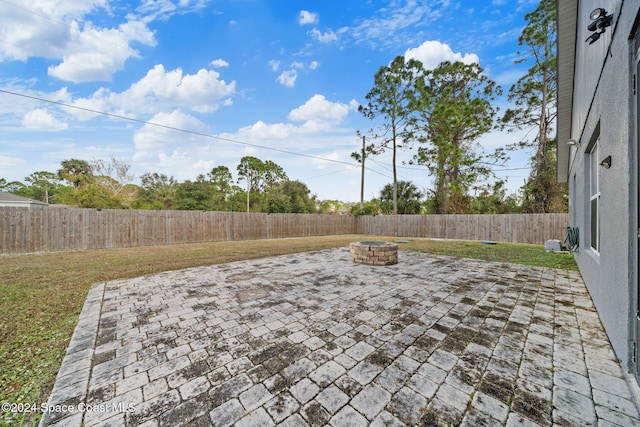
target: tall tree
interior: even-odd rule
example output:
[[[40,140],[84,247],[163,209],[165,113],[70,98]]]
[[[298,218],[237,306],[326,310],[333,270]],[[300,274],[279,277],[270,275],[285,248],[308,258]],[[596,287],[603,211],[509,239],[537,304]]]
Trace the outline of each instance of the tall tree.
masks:
[[[120,159],[113,157],[109,161],[99,160],[92,162],[91,169],[97,183],[106,189],[114,196],[119,195],[126,186],[133,182],[135,177],[131,172],[130,174],[131,165]]]
[[[508,195],[505,186],[505,181],[497,180],[493,184],[482,189],[477,193],[473,199],[473,213],[480,214],[505,214],[520,213],[522,209],[520,201],[518,196],[511,194]]]
[[[175,203],[177,184],[176,180],[172,177],[168,177],[164,174],[159,174],[155,173],[146,173],[141,176],[141,186],[138,193],[139,204],[146,208],[157,209],[163,209],[167,210],[173,208]]]
[[[232,175],[228,167],[224,166],[217,166],[210,171],[207,175],[210,181],[214,186],[216,190],[224,194],[228,193],[232,187],[233,179]]]
[[[393,186],[393,215],[398,213],[397,199],[398,195],[397,180],[397,150],[408,145],[412,137],[410,125],[414,117],[416,96],[415,89],[415,82],[422,76],[423,68],[419,61],[412,59],[406,62],[404,56],[400,55],[395,58],[390,65],[380,67],[374,77],[374,87],[366,94],[367,104],[359,106],[359,111],[366,117],[373,120],[378,119],[382,120],[380,137],[381,141],[375,149],[379,154],[391,148],[392,152]]]
[[[523,47],[523,51],[518,52],[519,56],[515,63],[530,63],[532,67],[510,88],[508,99],[516,106],[507,110],[501,120],[504,127],[511,130],[520,129],[537,129],[535,139],[516,144],[513,148],[529,148],[534,150],[531,175],[526,185],[524,206],[530,211],[539,213],[550,212],[553,206],[561,205],[566,191],[562,185],[555,182],[554,174],[548,174],[549,168],[555,168],[555,161],[547,155],[549,144],[553,144],[550,137],[553,122],[557,113],[557,92],[556,79],[557,75],[556,52],[556,0],[541,0],[536,9],[526,14],[524,19],[527,23],[518,39],[519,45]]]
[[[272,188],[266,195],[263,211],[274,213],[317,213],[316,201],[316,197],[310,195],[310,191],[306,184],[296,180],[285,180],[278,185]]]
[[[52,172],[42,171],[35,172],[25,178],[25,181],[31,185],[29,187],[30,193],[28,197],[48,203],[51,195],[51,192],[61,185],[58,176]]]
[[[568,192],[567,183],[557,183],[556,178],[556,138],[546,141],[545,147],[544,160],[541,165],[542,169],[532,169],[529,178],[522,189],[523,199],[522,207],[525,212],[568,212]],[[544,211],[540,208],[544,205]],[[540,197],[544,194],[544,198]]]
[[[401,181],[403,180],[397,182],[398,196],[398,214],[418,214],[421,212],[422,200],[424,195],[415,184],[409,181]],[[386,184],[382,189],[380,193],[380,208],[382,212],[386,214],[391,213],[392,209],[393,185],[391,184]]]
[[[226,210],[226,203],[231,194],[233,183],[233,177],[227,166],[217,166],[210,171],[207,175],[214,190],[213,201],[213,210]]]
[[[417,83],[420,96],[419,120],[415,121],[415,131],[421,144],[416,155],[418,163],[426,166],[434,178],[433,199],[436,213],[468,213],[471,209],[470,189],[481,178],[489,175],[491,164],[501,160],[501,151],[487,156],[481,152],[477,139],[493,128],[496,109],[491,105],[496,96],[501,94],[501,89],[483,73],[482,69],[477,63],[467,64],[447,61],[440,64],[436,69],[425,72],[425,78]]]
[[[244,156],[237,167],[239,181],[245,180],[247,191],[247,212],[250,212],[250,193],[255,193],[258,195],[264,192],[270,188],[286,180],[287,176],[282,167],[270,160],[264,161],[252,156]]]
[[[175,208],[179,210],[213,210],[215,187],[206,179],[204,175],[201,174],[197,176],[195,181],[187,180],[177,185],[176,192]]]
[[[79,189],[82,185],[87,184],[93,180],[93,171],[90,163],[84,160],[76,159],[68,159],[61,162],[61,169],[58,170],[58,177],[71,183],[75,190]]]

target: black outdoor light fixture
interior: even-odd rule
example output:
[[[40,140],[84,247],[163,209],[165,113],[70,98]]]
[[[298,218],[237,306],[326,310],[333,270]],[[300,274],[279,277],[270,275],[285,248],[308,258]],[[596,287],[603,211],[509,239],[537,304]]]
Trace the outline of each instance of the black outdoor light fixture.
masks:
[[[610,155],[601,161],[600,166],[602,166],[607,169],[608,169],[611,167],[612,163],[612,159]]]
[[[587,30],[593,33],[584,41],[589,43],[589,45],[595,43],[606,30],[607,27],[611,26],[613,14],[607,14],[607,11],[603,8],[596,8],[591,12],[590,17],[592,22],[588,25]]]

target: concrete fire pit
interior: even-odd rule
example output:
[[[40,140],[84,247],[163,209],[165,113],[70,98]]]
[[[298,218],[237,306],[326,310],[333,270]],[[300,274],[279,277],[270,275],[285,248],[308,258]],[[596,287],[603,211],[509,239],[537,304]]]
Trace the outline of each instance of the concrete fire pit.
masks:
[[[397,245],[392,243],[377,241],[363,241],[361,242],[355,242],[350,244],[350,259],[355,263],[365,264],[369,265],[380,266],[397,264],[398,260]]]

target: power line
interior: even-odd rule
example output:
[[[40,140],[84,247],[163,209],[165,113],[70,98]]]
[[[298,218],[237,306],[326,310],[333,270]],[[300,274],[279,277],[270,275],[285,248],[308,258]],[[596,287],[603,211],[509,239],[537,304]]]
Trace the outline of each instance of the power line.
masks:
[[[23,94],[2,89],[0,89],[0,93],[3,93],[33,100],[52,104],[110,117],[142,124],[171,130],[175,131],[237,144],[273,151],[291,155],[303,157],[352,166],[357,166],[356,164],[343,161],[305,154],[266,146],[232,139],[196,131],[165,125],[131,117],[92,109],[69,104],[63,102],[50,100],[30,95]],[[372,172],[377,172],[371,169]]]

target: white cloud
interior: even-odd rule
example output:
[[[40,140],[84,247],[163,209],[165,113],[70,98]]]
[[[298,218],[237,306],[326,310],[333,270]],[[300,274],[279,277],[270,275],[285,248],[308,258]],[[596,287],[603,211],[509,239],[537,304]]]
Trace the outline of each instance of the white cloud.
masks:
[[[147,20],[168,20],[172,15],[179,14],[183,14],[203,9],[207,4],[209,0],[176,0],[175,2],[171,0],[143,0],[136,10],[139,14],[143,14]]]
[[[180,68],[167,72],[162,65],[157,65],[141,79],[133,84],[126,90],[120,93],[115,93],[105,88],[101,88],[90,97],[76,100],[74,105],[99,111],[123,113],[153,113],[174,108],[186,108],[195,112],[208,113],[215,111],[222,105],[229,105],[229,96],[235,93],[235,81],[228,83],[220,79],[220,75],[217,71],[201,69],[195,74],[184,74]]]
[[[290,69],[292,70],[285,71],[280,74],[277,78],[276,80],[281,84],[288,87],[293,88],[295,85],[297,77],[297,71],[294,69]]]
[[[275,72],[278,71],[280,65],[280,61],[276,60],[270,60],[268,63],[273,71]]]
[[[0,2],[0,15],[3,23],[0,27],[0,60],[26,60],[31,57],[41,57],[56,61],[48,70],[50,75],[59,79],[73,82],[110,81],[114,73],[124,69],[126,60],[141,56],[132,44],[151,46],[156,44],[154,32],[147,26],[156,19],[165,20],[175,14],[184,14],[200,10],[208,4],[210,0],[144,0],[133,12],[116,7],[112,7],[109,0],[17,0],[10,2]],[[90,19],[101,14],[121,22],[112,27],[101,26]]]
[[[428,2],[412,0],[395,0],[387,7],[381,7],[370,17],[359,21],[353,26],[344,30],[358,43],[366,43],[375,48],[386,47],[393,47],[411,44],[416,42],[416,34],[423,34],[416,29],[423,27],[429,31],[428,26],[438,21],[445,9],[452,6],[452,2],[448,0],[433,0]]]
[[[2,169],[16,168],[17,167],[23,168],[27,163],[28,162],[24,159],[16,157],[6,156],[0,155],[0,167],[2,167]]]
[[[309,68],[312,70],[313,70],[317,69],[320,65],[320,63],[319,62],[314,60],[309,64]]]
[[[304,63],[297,61],[293,61],[291,65],[292,68],[296,68],[299,69],[304,68]]]
[[[341,151],[334,151],[326,153],[319,154],[318,157],[312,160],[312,164],[318,169],[321,170],[329,168],[330,166],[334,166],[334,163],[322,159],[325,159],[336,162],[353,162],[350,158],[351,151],[343,150]],[[346,166],[340,166],[343,168],[343,172],[358,171],[361,169],[357,166],[350,167]]]
[[[76,83],[94,81],[109,81],[115,72],[124,68],[125,61],[130,58],[135,58],[139,56],[138,52],[128,45],[132,42],[138,42],[148,45],[155,45],[153,34],[143,23],[134,21],[123,24],[117,29],[103,29],[94,27],[87,23],[82,30],[75,21],[70,27],[71,39],[63,56],[63,62],[55,66],[50,66],[48,71],[51,76]]]
[[[346,104],[328,101],[323,95],[316,94],[312,97],[303,105],[293,110],[289,113],[289,119],[293,121],[311,121],[323,124],[336,124],[341,122],[348,114],[349,108]]]
[[[331,31],[331,30],[324,33],[323,33],[315,28],[314,28],[307,33],[315,40],[319,41],[323,43],[329,43],[337,40],[338,38],[335,32]]]
[[[75,82],[95,81],[99,80],[108,81],[115,72],[122,69],[126,60],[138,56],[138,52],[130,46],[133,42],[151,46],[155,45],[154,34],[142,21],[130,16],[119,27],[107,28],[94,26],[84,16],[104,8],[109,12],[107,0],[84,1],[80,0],[51,1],[35,0],[28,2],[0,2],[0,14],[3,18],[3,24],[0,28],[0,61],[10,59],[25,61],[31,57],[40,57],[62,61],[49,67],[49,75],[60,79]]]
[[[146,124],[134,133],[133,139],[135,148],[134,160],[141,162],[165,161],[171,157],[180,157],[180,153],[185,153],[185,146],[191,146],[192,149],[194,145],[203,143],[206,137],[182,132],[170,128],[181,129],[203,133],[206,129],[206,125],[194,117],[179,110],[175,110],[170,113],[157,113],[149,122],[161,126],[157,126],[150,124]]]
[[[517,69],[516,67],[512,69],[505,70],[502,72],[494,76],[493,79],[496,83],[506,88],[509,87],[520,79],[524,75],[526,74],[526,70]]]
[[[466,64],[479,63],[478,55],[469,53],[463,54],[453,52],[449,45],[436,41],[426,41],[416,48],[412,48],[407,50],[404,55],[406,60],[413,59],[421,61],[425,69],[435,69],[442,61],[448,61],[453,62],[460,61]]]
[[[317,23],[319,19],[317,13],[310,12],[305,10],[301,10],[298,17],[298,23],[301,25],[309,24],[313,24]]]
[[[28,112],[23,118],[22,125],[26,128],[37,130],[50,131],[59,131],[68,129],[68,124],[60,121],[44,109],[36,109]]]
[[[283,123],[268,124],[262,121],[258,121],[252,125],[240,129],[237,135],[243,135],[241,140],[246,141],[281,140],[289,137],[296,132],[296,128],[293,124]]]
[[[215,68],[219,68],[228,67],[229,65],[230,64],[226,61],[220,58],[212,61],[211,61],[209,65]]]
[[[21,1],[17,0],[12,2],[0,2],[0,14],[3,18],[0,28],[0,40],[4,40],[0,45],[0,60],[7,58],[25,61],[29,57],[36,56],[51,58],[61,58],[66,51],[71,36],[69,27],[87,13],[106,7],[108,0],[72,0],[56,1],[41,0]]]
[[[295,147],[300,150],[302,142],[299,137],[304,135],[304,141],[309,143],[309,138],[313,137],[326,138],[330,141],[332,137],[325,133],[338,132],[336,126],[343,122],[350,111],[348,105],[338,102],[329,101],[322,95],[316,94],[300,106],[289,112],[288,119],[294,122],[301,122],[300,124],[286,123],[276,123],[270,124],[263,121],[258,121],[252,125],[241,128],[236,134],[224,134],[223,137],[262,145],[277,141],[278,147],[287,146]],[[327,146],[333,144],[328,141],[319,146]]]

